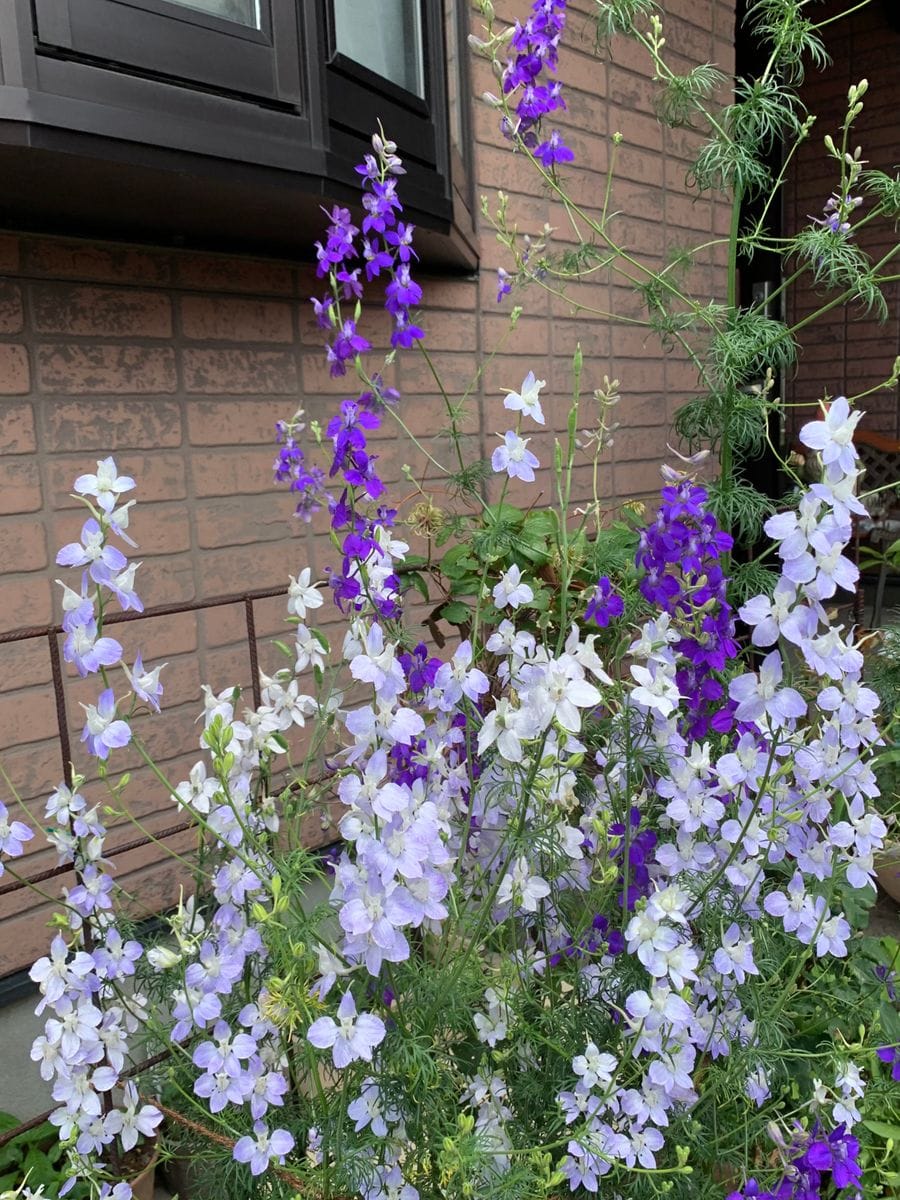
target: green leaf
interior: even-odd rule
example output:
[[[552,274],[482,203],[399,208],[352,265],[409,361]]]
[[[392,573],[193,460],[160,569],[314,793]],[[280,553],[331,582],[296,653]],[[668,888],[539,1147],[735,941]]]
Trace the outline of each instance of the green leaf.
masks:
[[[440,616],[451,624],[460,625],[471,619],[472,613],[471,607],[459,601],[452,601],[441,608]]]
[[[863,1120],[862,1124],[872,1132],[886,1139],[893,1139],[895,1142],[900,1143],[900,1126],[875,1121]]]
[[[19,1118],[5,1111],[0,1111],[0,1134],[14,1128],[20,1124]]]
[[[55,1182],[58,1178],[58,1174],[45,1153],[37,1147],[32,1147],[29,1151],[22,1164],[22,1173],[28,1177],[29,1185],[33,1188],[42,1183],[47,1184]]]
[[[525,518],[523,530],[523,535],[534,533],[541,537],[550,538],[554,537],[558,527],[557,516],[553,509],[532,510]]]
[[[450,581],[449,591],[453,596],[460,597],[472,596],[477,595],[481,587],[481,580],[474,576],[466,575],[466,576],[456,579]]]
[[[890,1003],[883,1001],[880,1006],[879,1012],[882,1028],[889,1041],[894,1044],[900,1045],[900,1015]]]
[[[404,579],[422,595],[423,598],[427,603],[430,599],[428,586],[426,581],[420,572],[416,571],[408,571],[404,573]]]
[[[477,560],[472,557],[469,544],[461,544],[453,547],[442,557],[440,564],[441,571],[450,579],[458,578],[473,571],[477,571],[479,567]]]
[[[524,520],[525,515],[522,510],[514,506],[503,503],[489,506],[484,510],[485,519],[487,524],[498,523],[516,526],[520,525]]]
[[[319,644],[326,653],[330,652],[330,645],[325,635],[316,629],[312,629],[311,632],[313,637]]]

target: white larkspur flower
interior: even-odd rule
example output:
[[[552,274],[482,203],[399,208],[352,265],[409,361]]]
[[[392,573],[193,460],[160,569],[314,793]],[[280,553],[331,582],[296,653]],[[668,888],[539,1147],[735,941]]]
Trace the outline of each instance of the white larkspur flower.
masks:
[[[529,371],[522,384],[519,392],[511,392],[504,398],[504,407],[513,411],[519,411],[537,422],[543,425],[545,421],[539,398],[540,391],[547,385],[545,381],[536,379],[533,371]]]
[[[494,602],[497,608],[511,607],[516,610],[520,605],[530,603],[534,598],[533,590],[528,584],[522,581],[522,575],[519,566],[514,563],[501,577],[492,592]]]
[[[308,610],[320,608],[323,603],[323,597],[321,591],[311,583],[311,571],[309,567],[305,567],[296,578],[289,576],[289,587],[287,607],[288,612],[296,616],[301,620],[305,619]]]
[[[113,457],[98,461],[96,474],[84,474],[75,479],[74,490],[80,495],[89,495],[95,498],[99,507],[106,513],[110,513],[114,508],[119,495],[136,487],[135,480],[128,476],[120,476]]]

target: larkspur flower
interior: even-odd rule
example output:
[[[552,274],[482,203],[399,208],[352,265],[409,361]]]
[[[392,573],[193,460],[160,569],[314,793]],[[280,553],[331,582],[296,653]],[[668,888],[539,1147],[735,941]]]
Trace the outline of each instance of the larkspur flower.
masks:
[[[319,608],[323,603],[323,597],[321,591],[311,583],[311,571],[309,567],[305,567],[298,575],[296,579],[292,576],[289,577],[289,586],[287,610],[302,621],[306,618],[308,610]]]
[[[809,448],[819,452],[826,470],[826,478],[835,478],[839,475],[846,475],[854,472],[858,456],[853,444],[853,434],[862,414],[859,410],[851,412],[848,400],[842,396],[838,396],[827,407],[823,419],[806,423],[801,432],[801,441]]]
[[[108,514],[113,510],[121,494],[134,489],[136,485],[134,479],[129,476],[120,476],[113,457],[98,461],[96,474],[83,474],[75,480],[74,487],[75,493],[94,497],[102,511]]]
[[[127,722],[116,718],[116,702],[112,688],[101,692],[97,705],[82,705],[87,716],[81,740],[86,743],[90,753],[101,760],[107,760],[110,750],[125,747],[131,739],[131,729]]]
[[[255,1137],[245,1135],[236,1142],[233,1151],[233,1157],[236,1162],[248,1164],[252,1175],[257,1176],[265,1173],[273,1159],[282,1165],[286,1155],[290,1153],[295,1144],[293,1136],[284,1129],[275,1129],[270,1135],[264,1124],[257,1122],[254,1126]]]
[[[491,459],[492,470],[497,473],[506,471],[510,478],[517,478],[525,482],[533,482],[535,478],[534,472],[540,465],[536,456],[527,449],[528,438],[522,438],[513,431],[507,431],[503,436],[503,444],[494,450]]]
[[[624,603],[623,598],[613,592],[610,579],[606,576],[600,576],[594,593],[585,609],[585,620],[591,621],[603,628],[607,627],[612,619],[622,616],[624,612]]]
[[[34,831],[23,822],[10,818],[8,807],[0,800],[0,851],[11,858],[20,857],[24,852],[24,844],[34,838]],[[2,861],[0,863],[0,876],[3,872]]]
[[[519,412],[542,425],[546,423],[540,402],[540,392],[546,385],[545,380],[537,380],[533,371],[529,371],[524,380],[519,391],[508,393],[504,400],[504,407],[510,410]]]
[[[530,585],[522,581],[522,574],[518,565],[512,564],[491,591],[496,608],[509,607],[515,609],[524,604],[530,603],[534,598],[534,593]]]
[[[105,534],[98,522],[93,518],[89,518],[83,525],[79,542],[68,543],[57,552],[56,561],[58,565],[86,567],[91,579],[98,583],[103,584],[126,568],[127,562],[124,555],[117,549],[107,543]]]
[[[318,1049],[332,1049],[333,1064],[340,1069],[357,1060],[371,1061],[374,1050],[384,1039],[386,1032],[384,1023],[378,1016],[368,1013],[357,1014],[356,1004],[349,989],[342,998],[337,1011],[337,1022],[329,1016],[318,1018],[307,1031],[307,1040]]]
[[[160,711],[160,699],[163,693],[163,687],[160,681],[160,673],[169,664],[165,663],[149,670],[145,670],[141,654],[138,653],[132,670],[125,667],[125,672],[137,697],[146,703],[155,713]]]

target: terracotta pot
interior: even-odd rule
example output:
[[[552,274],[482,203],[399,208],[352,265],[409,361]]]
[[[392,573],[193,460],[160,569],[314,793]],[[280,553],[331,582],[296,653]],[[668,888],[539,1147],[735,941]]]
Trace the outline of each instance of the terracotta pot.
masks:
[[[894,901],[900,904],[900,843],[889,843],[882,851],[875,856],[876,877],[880,886]]]
[[[156,1170],[158,1158],[158,1150],[154,1150],[152,1158],[138,1174],[130,1180],[133,1200],[154,1200]]]

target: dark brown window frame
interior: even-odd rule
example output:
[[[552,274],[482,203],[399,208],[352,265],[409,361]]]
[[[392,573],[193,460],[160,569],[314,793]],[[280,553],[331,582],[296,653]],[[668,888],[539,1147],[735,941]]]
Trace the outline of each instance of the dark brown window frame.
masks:
[[[412,218],[425,227],[424,254],[436,264],[470,269],[474,264],[471,214],[454,209],[443,42],[442,0],[422,0],[425,100],[337,54],[329,43],[330,0],[262,0],[266,16],[259,30],[161,0],[9,0],[0,9],[0,157],[13,184],[0,192],[0,221],[8,226],[275,253],[307,252],[310,232],[321,223],[319,205],[329,199],[352,201],[359,193],[353,165],[364,151],[377,114],[402,149],[410,171],[404,182],[404,198]],[[183,51],[173,74],[171,59],[151,69],[175,30]],[[210,48],[227,48],[226,67],[208,61]],[[56,208],[46,186],[49,176],[63,183]]]

